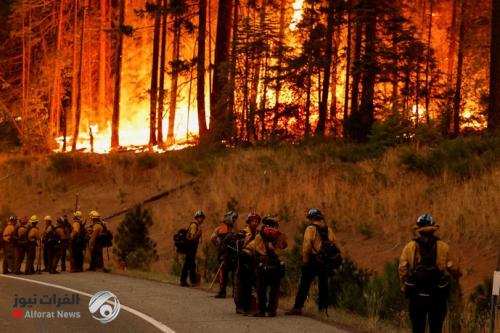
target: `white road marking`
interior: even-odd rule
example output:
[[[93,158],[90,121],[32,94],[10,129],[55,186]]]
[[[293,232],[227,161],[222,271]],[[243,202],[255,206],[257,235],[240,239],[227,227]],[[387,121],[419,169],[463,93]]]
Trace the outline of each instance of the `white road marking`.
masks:
[[[157,320],[139,311],[122,304],[120,308],[142,319],[152,325],[158,329],[162,332],[167,333],[176,333],[176,332],[164,324]],[[0,277],[8,278],[25,281],[33,283],[47,286],[64,290],[74,293],[77,293],[81,295],[86,296],[91,298],[93,295],[85,292],[70,288],[50,283],[35,280],[24,278],[7,275],[0,274]]]

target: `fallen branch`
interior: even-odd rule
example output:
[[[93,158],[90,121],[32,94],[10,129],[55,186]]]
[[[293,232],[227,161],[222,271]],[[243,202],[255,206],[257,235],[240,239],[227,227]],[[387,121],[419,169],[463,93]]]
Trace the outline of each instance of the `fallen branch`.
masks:
[[[162,192],[147,199],[137,204],[142,205],[156,201],[167,196],[185,188],[193,185],[198,182],[196,181],[198,180],[192,180],[175,188]],[[127,209],[122,210],[104,218],[106,221],[106,219],[110,219],[124,214],[128,212],[131,208],[127,208]]]

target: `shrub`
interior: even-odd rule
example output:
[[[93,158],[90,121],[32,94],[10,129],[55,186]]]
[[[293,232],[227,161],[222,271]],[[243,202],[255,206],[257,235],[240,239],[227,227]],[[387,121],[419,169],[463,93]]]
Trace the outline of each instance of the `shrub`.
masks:
[[[61,173],[64,174],[76,170],[81,169],[84,165],[81,155],[77,154],[56,153],[56,154],[49,155],[49,170],[53,171],[57,173]]]
[[[352,311],[362,315],[368,315],[365,296],[365,292],[369,283],[373,273],[365,269],[360,268],[356,263],[349,258],[346,257],[340,270],[336,271],[335,275],[329,280],[329,304],[335,306]]]
[[[154,224],[150,210],[144,209],[140,204],[128,211],[124,219],[118,227],[115,237],[115,247],[113,251],[121,261],[125,261],[131,267],[145,270],[149,269],[151,261],[157,260],[156,244],[149,236],[149,228]]]
[[[427,150],[421,153],[413,149],[408,149],[403,151],[400,156],[400,162],[410,170],[421,172],[429,176],[435,176],[441,174],[445,169],[450,171],[460,178],[468,178],[491,168],[494,164],[500,160],[500,137],[470,137],[444,141],[436,148],[431,150]]]
[[[365,239],[370,239],[372,238],[374,233],[372,225],[367,223],[362,223],[358,225],[358,229],[359,233],[365,237]]]
[[[136,160],[137,166],[141,169],[150,169],[154,168],[158,166],[160,161],[160,156],[159,158],[158,154],[152,153],[142,153],[137,156]]]
[[[144,248],[138,248],[133,251],[128,253],[125,260],[128,266],[128,267],[146,271],[149,270],[151,259],[150,255],[146,252]]]
[[[491,305],[491,297],[493,285],[493,280],[490,278],[484,280],[482,284],[477,285],[474,290],[470,296],[470,300],[474,307],[474,312],[477,318],[481,318],[488,317]]]

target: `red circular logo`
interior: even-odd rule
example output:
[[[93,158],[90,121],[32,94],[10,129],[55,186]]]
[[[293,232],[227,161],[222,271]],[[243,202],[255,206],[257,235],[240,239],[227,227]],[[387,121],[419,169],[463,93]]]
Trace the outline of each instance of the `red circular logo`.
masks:
[[[19,309],[14,309],[12,312],[12,317],[15,318],[22,318],[23,316],[23,311]]]

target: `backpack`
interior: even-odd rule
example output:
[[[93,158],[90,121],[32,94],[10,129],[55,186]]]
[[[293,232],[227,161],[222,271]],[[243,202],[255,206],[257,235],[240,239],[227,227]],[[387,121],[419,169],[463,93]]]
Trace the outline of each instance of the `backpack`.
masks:
[[[173,235],[174,246],[176,247],[176,252],[180,254],[186,254],[188,251],[192,242],[187,239],[188,230],[192,223],[195,223],[193,222],[186,228],[182,228],[177,231],[178,232]]]
[[[101,224],[103,228],[99,235],[97,236],[96,241],[96,246],[101,247],[111,247],[112,245],[113,236],[111,232],[104,223],[100,222],[98,223]]]
[[[28,234],[31,228],[27,225],[23,225],[25,226],[17,226],[14,231],[12,235],[13,242],[15,246],[27,246],[29,242],[28,239]],[[19,236],[19,229],[22,227],[26,229],[26,232],[21,236]]]
[[[48,249],[53,249],[58,243],[59,245],[60,240],[59,240],[55,231],[56,228],[53,225],[50,230],[45,235],[43,239],[44,247]]]
[[[445,273],[438,268],[436,263],[437,257],[437,244],[438,238],[434,237],[428,239],[422,238],[415,239],[416,244],[413,269],[411,270],[407,280],[405,283],[405,294],[407,298],[412,298],[416,296],[426,297],[435,296],[445,296],[447,297],[449,289],[449,280]],[[417,261],[417,254],[420,254],[420,261]]]
[[[74,241],[78,247],[80,247],[84,248],[87,241],[86,225],[85,223],[77,222],[80,224],[80,228],[79,231],[75,236]]]
[[[243,248],[244,243],[245,239],[245,233],[241,232],[236,233],[234,232],[227,233],[222,242],[223,250],[223,254],[226,261],[236,264],[240,253]]]
[[[316,228],[321,238],[322,243],[321,248],[318,252],[314,257],[317,264],[328,272],[333,274],[333,271],[341,266],[342,262],[342,257],[339,249],[334,242],[329,239],[329,229],[327,226],[323,227],[318,226],[314,224],[312,225]]]

